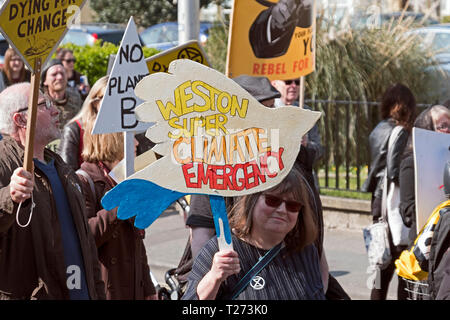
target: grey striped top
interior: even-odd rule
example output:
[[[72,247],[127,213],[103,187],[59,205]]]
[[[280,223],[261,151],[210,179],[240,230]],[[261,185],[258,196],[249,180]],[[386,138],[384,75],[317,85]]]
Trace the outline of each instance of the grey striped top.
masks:
[[[319,259],[316,248],[312,245],[308,245],[301,252],[288,255],[284,247],[274,259],[258,274],[263,280],[259,279],[255,279],[253,286],[249,284],[240,294],[236,299],[239,300],[321,300],[325,299],[319,266]],[[267,251],[255,247],[233,236],[233,246],[239,257],[241,265],[241,270],[239,274],[228,277],[222,284],[217,295],[216,300],[227,300],[231,299],[231,292],[240,279],[253,267],[260,257],[264,255]],[[217,238],[213,237],[202,249],[196,258],[188,278],[188,285],[185,293],[182,298],[184,300],[194,300],[198,299],[196,292],[197,285],[200,281],[211,268],[213,257],[218,250]],[[264,286],[260,289],[262,282],[264,282]]]

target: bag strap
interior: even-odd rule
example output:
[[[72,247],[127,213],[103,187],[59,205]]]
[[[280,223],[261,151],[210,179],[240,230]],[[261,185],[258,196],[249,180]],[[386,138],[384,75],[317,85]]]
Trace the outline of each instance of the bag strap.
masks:
[[[96,201],[96,195],[94,183],[93,181],[87,172],[80,168],[76,172],[76,174],[82,175],[88,182],[95,201]]]
[[[267,264],[278,254],[284,245],[284,243],[282,242],[268,251],[265,255],[258,260],[258,261],[247,273],[235,286],[232,291],[231,296],[233,300],[244,290],[253,278],[256,275],[263,269],[264,269]]]
[[[387,220],[387,207],[386,205],[388,188],[387,173],[387,163],[384,172],[383,183],[382,204],[382,217],[386,222]],[[386,159],[389,159],[389,154],[393,145],[395,141],[399,135],[403,127],[401,126],[396,126],[391,132],[388,143],[388,147]]]

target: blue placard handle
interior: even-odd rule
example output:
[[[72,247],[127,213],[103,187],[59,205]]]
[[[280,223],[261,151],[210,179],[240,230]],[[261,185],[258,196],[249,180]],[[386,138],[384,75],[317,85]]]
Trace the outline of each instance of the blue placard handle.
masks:
[[[225,202],[223,197],[219,196],[209,195],[210,203],[214,221],[215,228],[219,246],[219,250],[224,250],[233,249],[231,234]]]

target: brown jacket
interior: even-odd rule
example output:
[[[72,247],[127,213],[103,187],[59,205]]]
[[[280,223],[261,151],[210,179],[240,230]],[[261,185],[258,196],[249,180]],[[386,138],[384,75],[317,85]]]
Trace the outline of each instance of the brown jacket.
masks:
[[[10,178],[14,170],[23,164],[24,151],[13,138],[6,136],[0,142],[0,299],[69,299],[69,291],[67,287],[67,277],[64,259],[61,232],[55,202],[48,179],[37,167],[34,172],[35,182],[33,197],[36,206],[29,226],[23,228],[18,225],[15,220],[18,205],[11,200],[9,186]],[[104,299],[104,284],[100,277],[100,270],[94,240],[89,231],[87,221],[84,215],[85,205],[78,178],[72,169],[65,164],[59,156],[49,150],[45,150],[46,159],[54,158],[56,168],[67,195],[74,223],[80,242],[80,246],[84,264],[89,295],[91,299]],[[31,208],[31,200],[27,200],[22,206],[19,217],[21,223],[25,224],[28,219]]]
[[[132,218],[124,221],[117,219],[116,210],[108,211],[102,209],[100,201],[104,194],[115,186],[115,182],[108,176],[108,170],[101,164],[84,162],[81,167],[91,178],[95,187],[95,200],[88,181],[83,175],[79,175],[86,199],[87,213],[89,220],[89,226],[97,244],[102,276],[106,286],[106,293],[107,299],[113,299],[140,300],[155,293],[155,289],[150,277],[150,270],[148,265],[146,252],[143,240],[145,236],[145,232],[134,227]]]

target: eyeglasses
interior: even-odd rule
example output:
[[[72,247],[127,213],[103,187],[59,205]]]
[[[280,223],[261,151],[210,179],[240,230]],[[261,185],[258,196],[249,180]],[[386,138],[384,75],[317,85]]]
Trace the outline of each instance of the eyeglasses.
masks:
[[[273,195],[268,194],[264,194],[265,202],[266,205],[273,208],[277,208],[284,202],[286,206],[286,209],[291,212],[299,212],[303,205],[300,203],[295,201],[287,200],[283,200],[283,199]]]
[[[61,60],[66,62],[69,63],[75,63],[76,61],[76,59],[75,58],[71,59],[67,59]]]
[[[446,130],[450,131],[450,124],[446,123],[444,123],[438,126],[436,126],[435,130],[438,131],[448,131]]]
[[[50,110],[52,108],[53,104],[52,100],[46,99],[45,100],[37,104],[38,107],[41,106],[45,107],[46,110]],[[28,110],[28,107],[24,108],[22,108],[16,111],[18,113]]]
[[[284,80],[284,83],[287,85],[292,85],[290,84],[295,83],[297,86],[300,85],[300,80],[298,79],[294,80]]]

